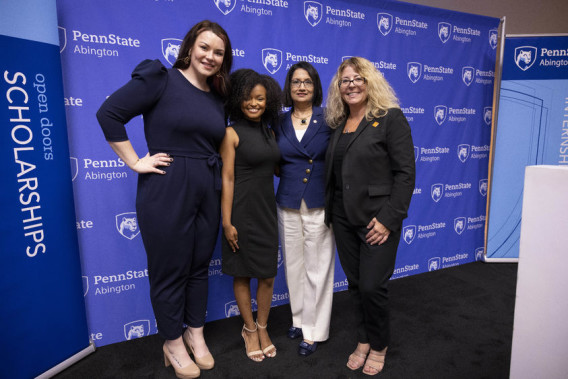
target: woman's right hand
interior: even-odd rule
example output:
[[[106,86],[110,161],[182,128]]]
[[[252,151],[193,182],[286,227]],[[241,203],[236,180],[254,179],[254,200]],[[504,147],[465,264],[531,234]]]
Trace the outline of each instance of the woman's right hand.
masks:
[[[235,252],[239,250],[238,241],[238,236],[237,229],[232,225],[230,225],[226,227],[223,227],[225,237],[227,240],[233,252]]]
[[[131,168],[134,171],[140,174],[150,173],[165,174],[167,173],[157,167],[164,166],[170,166],[171,162],[173,162],[173,158],[165,153],[157,153],[151,156],[149,152],[142,158],[138,159],[135,163]]]

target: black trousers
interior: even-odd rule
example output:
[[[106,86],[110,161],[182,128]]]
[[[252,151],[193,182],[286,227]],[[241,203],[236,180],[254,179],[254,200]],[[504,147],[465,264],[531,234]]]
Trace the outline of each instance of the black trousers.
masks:
[[[367,243],[365,237],[369,230],[365,227],[354,226],[344,217],[334,214],[332,218],[332,225],[335,236],[340,262],[348,280],[348,291],[353,302],[356,321],[358,343],[369,343],[373,350],[381,350],[389,345],[390,335],[389,325],[388,282],[393,273],[396,259],[396,253],[400,238],[400,231],[390,234],[386,242],[381,245],[371,245]]]
[[[138,176],[137,213],[140,230],[147,256],[150,291],[150,296],[160,336],[169,340],[179,338],[183,332],[183,324],[193,327],[202,327],[205,322],[208,294],[208,269],[217,239],[220,220],[220,190],[216,188],[217,171],[208,166],[207,161],[175,156],[172,165],[164,168],[166,175],[148,174]]]

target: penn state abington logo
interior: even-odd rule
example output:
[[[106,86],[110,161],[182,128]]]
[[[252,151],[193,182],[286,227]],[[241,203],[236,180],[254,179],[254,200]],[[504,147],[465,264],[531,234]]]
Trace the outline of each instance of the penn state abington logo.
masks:
[[[75,180],[78,174],[78,162],[77,158],[73,157],[70,157],[71,172],[72,180],[73,181]]]
[[[83,290],[84,298],[87,294],[89,289],[89,285],[88,278],[87,276],[82,276],[83,288]]]
[[[492,107],[484,107],[483,115],[484,121],[487,125],[491,125],[492,119]]]
[[[219,11],[225,15],[229,14],[235,7],[237,0],[213,0],[215,4]]]
[[[307,22],[313,27],[314,27],[322,20],[323,16],[323,8],[322,4],[314,1],[304,1],[304,16]]]
[[[434,271],[439,269],[441,260],[440,257],[433,257],[428,260],[428,271]]]
[[[407,74],[409,78],[412,83],[416,83],[420,78],[422,73],[422,64],[418,62],[408,62],[407,65]]]
[[[514,56],[516,65],[522,70],[525,71],[529,69],[535,63],[537,54],[537,48],[530,46],[523,46],[515,48],[515,52]]]
[[[445,122],[445,121],[447,117],[447,106],[441,105],[436,105],[434,109],[434,117],[436,122],[440,125]]]
[[[458,144],[457,156],[458,154],[458,158],[463,164],[468,159],[470,152],[470,145],[466,144],[460,144],[459,146]]]
[[[274,74],[280,69],[282,62],[282,51],[277,49],[271,48],[266,48],[262,50],[262,59],[263,65],[270,74]]]
[[[442,43],[446,43],[450,38],[451,34],[452,25],[446,22],[439,22],[438,25],[438,35]]]
[[[385,13],[377,13],[377,25],[380,32],[383,36],[384,36],[388,35],[391,31],[393,26],[393,17],[391,14]]]
[[[497,29],[492,29],[490,30],[489,31],[489,43],[492,49],[494,49],[497,47],[498,39],[498,33]]]
[[[150,320],[137,320],[124,325],[124,335],[127,340],[143,337],[149,335],[150,329]]]
[[[468,86],[472,85],[471,84],[474,80],[475,76],[475,72],[473,67],[469,66],[466,66],[462,68],[462,81]]]
[[[416,226],[414,225],[409,225],[405,227],[404,227],[402,232],[403,236],[403,240],[408,244],[411,244],[415,238],[416,234]]]
[[[225,315],[227,318],[240,315],[240,312],[237,305],[236,301],[232,301],[225,304]]]
[[[162,53],[164,57],[168,63],[173,66],[178,57],[180,46],[183,40],[171,38],[161,39],[162,49]]]
[[[458,217],[454,219],[454,229],[457,234],[461,235],[465,229],[466,225],[466,218],[464,217]]]
[[[66,29],[62,27],[58,26],[59,39],[60,45],[60,53],[62,53],[65,49],[67,42],[66,33]]]
[[[140,233],[137,222],[136,212],[127,212],[125,213],[119,214],[115,216],[116,222],[116,226],[119,233],[127,239],[131,240],[137,236]]]
[[[443,194],[444,188],[443,184],[439,183],[438,183],[431,185],[431,196],[434,201],[437,202],[442,198]]]
[[[484,247],[480,247],[475,249],[475,260],[477,261],[484,260]]]
[[[481,195],[485,197],[487,195],[488,185],[488,179],[481,179],[479,182],[479,191]]]

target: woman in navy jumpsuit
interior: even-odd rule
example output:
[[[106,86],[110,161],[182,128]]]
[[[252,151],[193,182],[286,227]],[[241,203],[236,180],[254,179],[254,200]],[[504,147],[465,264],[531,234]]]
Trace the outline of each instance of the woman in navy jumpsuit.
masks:
[[[220,218],[220,158],[218,150],[225,133],[223,99],[228,93],[227,83],[232,61],[232,51],[228,35],[218,24],[203,20],[190,30],[182,43],[173,69],[166,69],[158,60],[141,62],[134,70],[131,81],[111,95],[98,110],[97,117],[107,140],[113,149],[128,166],[139,174],[136,203],[137,216],[144,245],[147,254],[151,301],[156,318],[159,332],[166,340],[163,348],[166,366],[172,364],[179,378],[199,377],[200,369],[212,369],[214,361],[203,338],[208,288],[208,267],[216,242]],[[124,125],[135,116],[142,114],[144,119],[144,131],[149,153],[139,159],[128,138]],[[190,359],[186,346],[193,355],[197,365]],[[183,324],[189,325],[184,333]]]

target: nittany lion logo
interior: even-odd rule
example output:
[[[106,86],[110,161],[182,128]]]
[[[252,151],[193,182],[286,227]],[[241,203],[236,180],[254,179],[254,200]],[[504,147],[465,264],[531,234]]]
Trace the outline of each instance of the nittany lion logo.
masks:
[[[78,162],[77,158],[73,157],[70,157],[71,176],[73,181],[75,180],[78,174]]]
[[[234,301],[232,301],[225,304],[225,315],[227,318],[240,315],[240,312],[237,305],[236,300]]]
[[[127,212],[125,213],[119,214],[115,216],[116,222],[116,226],[119,233],[127,239],[131,240],[137,236],[140,232],[138,227],[136,213],[134,212]]]
[[[450,38],[451,34],[452,26],[450,23],[444,22],[439,22],[438,25],[438,35],[442,43],[446,43]]]
[[[489,30],[489,43],[492,49],[496,49],[498,42],[498,33],[497,29],[493,29]]]
[[[466,227],[466,218],[464,217],[458,217],[454,219],[454,229],[457,234],[460,235],[462,234]]]
[[[280,69],[282,62],[282,51],[277,49],[270,48],[262,49],[262,59],[263,65],[270,74],[274,74]]]
[[[463,163],[465,163],[467,160],[469,156],[470,152],[470,145],[466,144],[459,144],[458,147],[457,151],[458,159]]]
[[[442,125],[445,121],[447,117],[447,106],[441,105],[437,105],[434,109],[434,115],[435,121],[439,124],[437,125]]]
[[[149,335],[150,329],[150,320],[137,320],[124,325],[124,335],[127,341],[128,340],[139,338]]]
[[[171,38],[161,39],[162,49],[162,53],[167,62],[173,66],[178,57],[180,46],[183,40]]]
[[[484,247],[480,247],[476,249],[475,250],[475,254],[474,252],[475,257],[475,261],[485,260],[484,259]]]
[[[414,147],[414,151],[415,159],[415,163],[418,159],[420,151],[419,147],[415,146]]]
[[[385,13],[377,13],[377,25],[380,32],[383,36],[387,36],[391,31],[393,26],[393,17],[391,14]]]
[[[307,22],[314,28],[323,18],[323,8],[322,4],[314,1],[304,1],[304,16]]]
[[[404,227],[402,232],[403,236],[403,240],[408,244],[412,243],[416,236],[416,226],[414,225],[411,225]]]
[[[485,197],[487,195],[488,187],[488,179],[481,179],[479,182],[479,191],[481,195]]]
[[[415,83],[420,79],[422,72],[422,64],[418,62],[408,62],[407,65],[407,75],[411,82]]]
[[[537,54],[537,48],[530,46],[523,46],[515,48],[514,56],[516,65],[522,70],[525,71],[527,70],[535,63]]]
[[[469,66],[466,66],[462,68],[462,81],[468,86],[472,85],[471,84],[474,80],[475,76],[475,72],[474,68]]]
[[[434,271],[440,269],[440,264],[441,260],[440,257],[433,257],[428,260],[428,271]]]
[[[483,114],[483,118],[486,125],[491,125],[492,119],[492,107],[484,107]]]
[[[89,289],[89,285],[88,278],[87,276],[82,276],[82,280],[83,286],[84,298],[87,294]]]
[[[235,7],[237,0],[213,0],[215,4],[219,11],[225,15],[229,14]]]
[[[65,50],[67,42],[66,33],[66,29],[63,27],[58,26],[58,30],[60,46],[60,53],[61,53]]]
[[[443,184],[439,183],[435,184],[434,183],[431,187],[431,196],[434,201],[437,202],[442,198],[443,194],[444,188]]]

